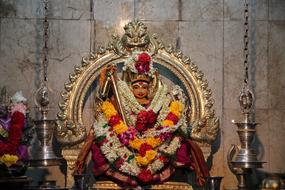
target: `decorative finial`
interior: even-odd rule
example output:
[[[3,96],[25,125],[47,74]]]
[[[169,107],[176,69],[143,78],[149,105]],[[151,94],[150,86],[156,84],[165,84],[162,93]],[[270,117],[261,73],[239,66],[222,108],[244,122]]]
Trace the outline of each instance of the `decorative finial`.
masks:
[[[148,45],[150,42],[150,38],[147,33],[147,27],[141,21],[135,20],[131,22],[130,22],[124,26],[125,33],[122,37],[122,42],[123,46],[130,48],[140,47],[144,47]]]
[[[39,110],[47,109],[48,106],[50,101],[49,100],[49,91],[47,86],[45,85],[42,86],[42,87],[37,90],[36,95],[36,105],[41,109]]]
[[[239,101],[240,107],[242,111],[242,113],[247,114],[249,114],[251,111],[254,100],[254,98],[253,94],[250,89],[246,86],[242,89],[242,90],[239,97]]]

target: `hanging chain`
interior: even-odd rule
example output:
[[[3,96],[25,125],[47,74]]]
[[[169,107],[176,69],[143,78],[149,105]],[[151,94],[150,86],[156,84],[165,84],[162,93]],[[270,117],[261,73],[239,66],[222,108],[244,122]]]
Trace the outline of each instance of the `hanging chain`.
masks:
[[[248,23],[249,17],[249,11],[248,9],[249,5],[248,0],[244,0],[244,38],[243,36],[244,47],[243,51],[244,55],[244,85],[241,91],[239,98],[239,103],[243,114],[244,112],[245,116],[245,122],[249,122],[250,120],[250,115],[254,101],[255,101],[254,95],[250,89],[250,88],[248,84],[249,80],[249,64],[248,60],[249,56],[249,50],[248,46],[249,40],[249,21]]]
[[[248,20],[249,16],[249,12],[248,7],[249,5],[247,0],[244,0],[244,39],[243,37],[244,45],[244,73],[244,83],[247,84],[248,84],[248,80],[249,76],[248,72],[249,66],[248,60],[249,54],[248,44],[249,42],[249,24]]]
[[[47,16],[48,18],[48,0],[43,0],[44,2],[44,20],[43,24],[44,34],[43,38],[44,38],[43,56],[43,73],[44,81],[45,83],[48,79],[47,75],[48,59],[48,41],[49,37],[48,34],[49,24]]]

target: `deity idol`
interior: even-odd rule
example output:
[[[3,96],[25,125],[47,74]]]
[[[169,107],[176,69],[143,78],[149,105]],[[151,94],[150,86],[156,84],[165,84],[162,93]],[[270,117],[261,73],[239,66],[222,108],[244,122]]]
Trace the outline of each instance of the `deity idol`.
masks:
[[[168,180],[175,171],[176,168],[185,168],[196,172],[198,185],[204,185],[205,181],[204,177],[210,175],[201,150],[198,145],[191,140],[189,126],[186,116],[188,112],[187,100],[181,88],[175,85],[170,88],[160,80],[158,71],[153,67],[152,56],[146,52],[138,52],[134,51],[130,57],[124,64],[121,79],[116,74],[117,68],[113,65],[108,66],[101,72],[99,90],[97,95],[96,120],[90,131],[76,163],[74,174],[78,174],[82,173],[84,163],[88,153],[91,149],[94,166],[93,171],[96,176],[104,175],[111,178],[119,184],[125,187],[135,187],[137,186],[161,183]]]

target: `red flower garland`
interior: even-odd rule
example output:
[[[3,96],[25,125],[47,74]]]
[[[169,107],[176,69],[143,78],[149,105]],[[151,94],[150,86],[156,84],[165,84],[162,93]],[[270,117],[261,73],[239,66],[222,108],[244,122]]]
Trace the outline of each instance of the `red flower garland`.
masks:
[[[143,143],[140,148],[139,150],[139,154],[143,157],[145,156],[146,152],[146,151],[151,150],[152,150],[152,146],[146,143]]]
[[[178,123],[179,119],[176,115],[171,112],[167,115],[166,120],[169,120],[173,121],[174,125],[176,125]]]
[[[20,142],[22,134],[22,130],[24,126],[24,121],[25,117],[24,114],[18,111],[17,111],[13,113],[11,119],[11,126],[10,128],[9,135],[6,141],[2,142],[0,142],[0,156],[4,155],[5,154],[11,154],[16,155],[16,153],[17,149],[20,144]]]
[[[119,115],[114,115],[116,116],[112,116],[109,121],[108,124],[113,127],[114,126],[117,124],[119,124],[121,119]]]
[[[148,111],[143,110],[139,112],[137,116],[136,127],[136,129],[140,132],[146,131],[148,128],[152,128],[154,126],[157,119],[157,115],[155,114],[153,110],[150,110]]]
[[[116,161],[115,162],[115,166],[116,168],[120,168],[123,164],[124,163],[124,159],[121,158]]]
[[[146,53],[141,53],[143,54],[139,54],[138,59],[135,64],[135,68],[136,68],[139,74],[143,74],[148,73],[150,69],[150,65],[151,57]]]
[[[138,179],[145,183],[147,183],[153,180],[153,177],[150,170],[144,169],[143,169],[138,176]]]
[[[149,127],[153,127],[157,119],[157,116],[153,110],[149,110],[148,113],[148,121]]]

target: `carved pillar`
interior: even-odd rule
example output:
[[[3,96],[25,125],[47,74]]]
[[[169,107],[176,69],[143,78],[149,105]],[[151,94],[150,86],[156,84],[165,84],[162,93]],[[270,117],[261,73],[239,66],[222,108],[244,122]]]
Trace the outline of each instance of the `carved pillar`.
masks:
[[[72,173],[74,169],[76,160],[80,151],[80,149],[78,148],[71,148],[67,147],[62,150],[62,154],[65,159],[67,162],[66,180],[66,187],[68,187],[68,188],[72,187],[74,183],[74,179],[73,178]]]

